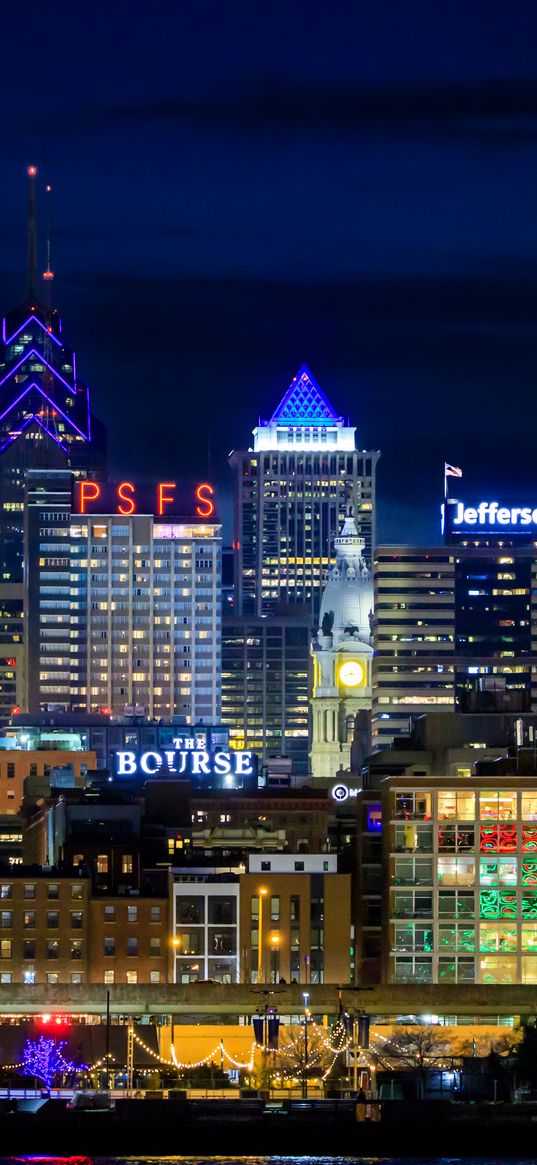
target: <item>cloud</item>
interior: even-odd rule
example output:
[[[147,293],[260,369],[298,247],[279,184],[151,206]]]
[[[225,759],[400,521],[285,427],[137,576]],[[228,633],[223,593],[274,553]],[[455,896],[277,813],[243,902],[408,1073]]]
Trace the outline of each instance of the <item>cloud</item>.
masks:
[[[447,136],[491,139],[496,142],[537,138],[537,79],[532,78],[484,79],[470,83],[436,83],[378,88],[361,85],[331,85],[303,79],[300,83],[259,79],[237,91],[191,98],[186,96],[115,107],[106,110],[106,116],[143,121],[215,123],[250,132],[265,131],[315,133],[326,131],[341,133],[396,133],[400,135],[428,135],[439,130]]]

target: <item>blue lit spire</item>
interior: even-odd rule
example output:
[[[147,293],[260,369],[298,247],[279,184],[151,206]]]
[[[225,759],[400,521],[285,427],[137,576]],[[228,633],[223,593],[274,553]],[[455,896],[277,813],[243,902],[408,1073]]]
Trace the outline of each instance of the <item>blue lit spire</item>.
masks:
[[[273,414],[269,423],[323,425],[329,422],[342,423],[343,418],[338,416],[330,404],[323,391],[311,373],[307,365],[303,364],[293,379],[287,391]]]
[[[305,363],[297,373],[269,421],[260,421],[254,433],[254,451],[280,450],[297,452],[309,450],[328,451],[332,450],[351,451],[355,449],[355,428],[350,426],[335,411]]]

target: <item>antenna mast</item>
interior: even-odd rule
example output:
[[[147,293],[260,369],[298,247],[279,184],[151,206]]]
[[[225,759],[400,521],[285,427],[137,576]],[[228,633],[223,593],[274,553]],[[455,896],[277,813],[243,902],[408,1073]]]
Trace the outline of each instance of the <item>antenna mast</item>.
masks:
[[[29,181],[28,226],[28,258],[27,281],[27,292],[29,301],[37,297],[37,247],[36,224],[36,201],[35,180],[37,173],[37,167],[33,165],[27,167],[27,173]]]

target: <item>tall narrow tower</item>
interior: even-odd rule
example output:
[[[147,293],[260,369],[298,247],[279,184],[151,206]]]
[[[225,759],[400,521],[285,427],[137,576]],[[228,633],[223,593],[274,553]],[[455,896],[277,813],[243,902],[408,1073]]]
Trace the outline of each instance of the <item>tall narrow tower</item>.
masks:
[[[351,502],[349,503],[341,531],[334,541],[336,560],[330,571],[322,598],[318,631],[312,643],[313,668],[311,772],[314,778],[328,779],[335,777],[339,771],[349,769],[351,764],[351,750],[358,714],[362,711],[371,713],[371,670],[373,651],[371,644],[372,586],[370,572],[364,560],[364,539],[359,536]]]
[[[47,255],[47,268],[41,278],[38,273],[36,210],[36,166],[30,166],[27,170],[29,189],[27,282],[24,298],[3,320],[0,344],[0,641],[2,659],[0,663],[0,723],[5,722],[14,706],[22,703],[24,688],[23,570],[25,482],[28,469],[67,468],[105,472],[105,436],[103,427],[90,413],[89,388],[77,379],[74,352],[63,343],[61,319],[49,302],[52,273]]]

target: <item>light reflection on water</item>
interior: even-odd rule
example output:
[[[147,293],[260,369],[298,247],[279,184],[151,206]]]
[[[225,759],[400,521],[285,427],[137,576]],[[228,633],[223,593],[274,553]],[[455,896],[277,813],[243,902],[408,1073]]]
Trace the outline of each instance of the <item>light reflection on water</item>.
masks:
[[[343,1156],[274,1156],[247,1155],[239,1156],[185,1156],[93,1157],[77,1156],[21,1155],[19,1156],[0,1157],[0,1165],[18,1165],[23,1162],[35,1165],[105,1165],[168,1165],[292,1165],[310,1163],[314,1165],[516,1165],[517,1158],[471,1157],[365,1157]],[[522,1165],[537,1165],[537,1158],[525,1158]]]

